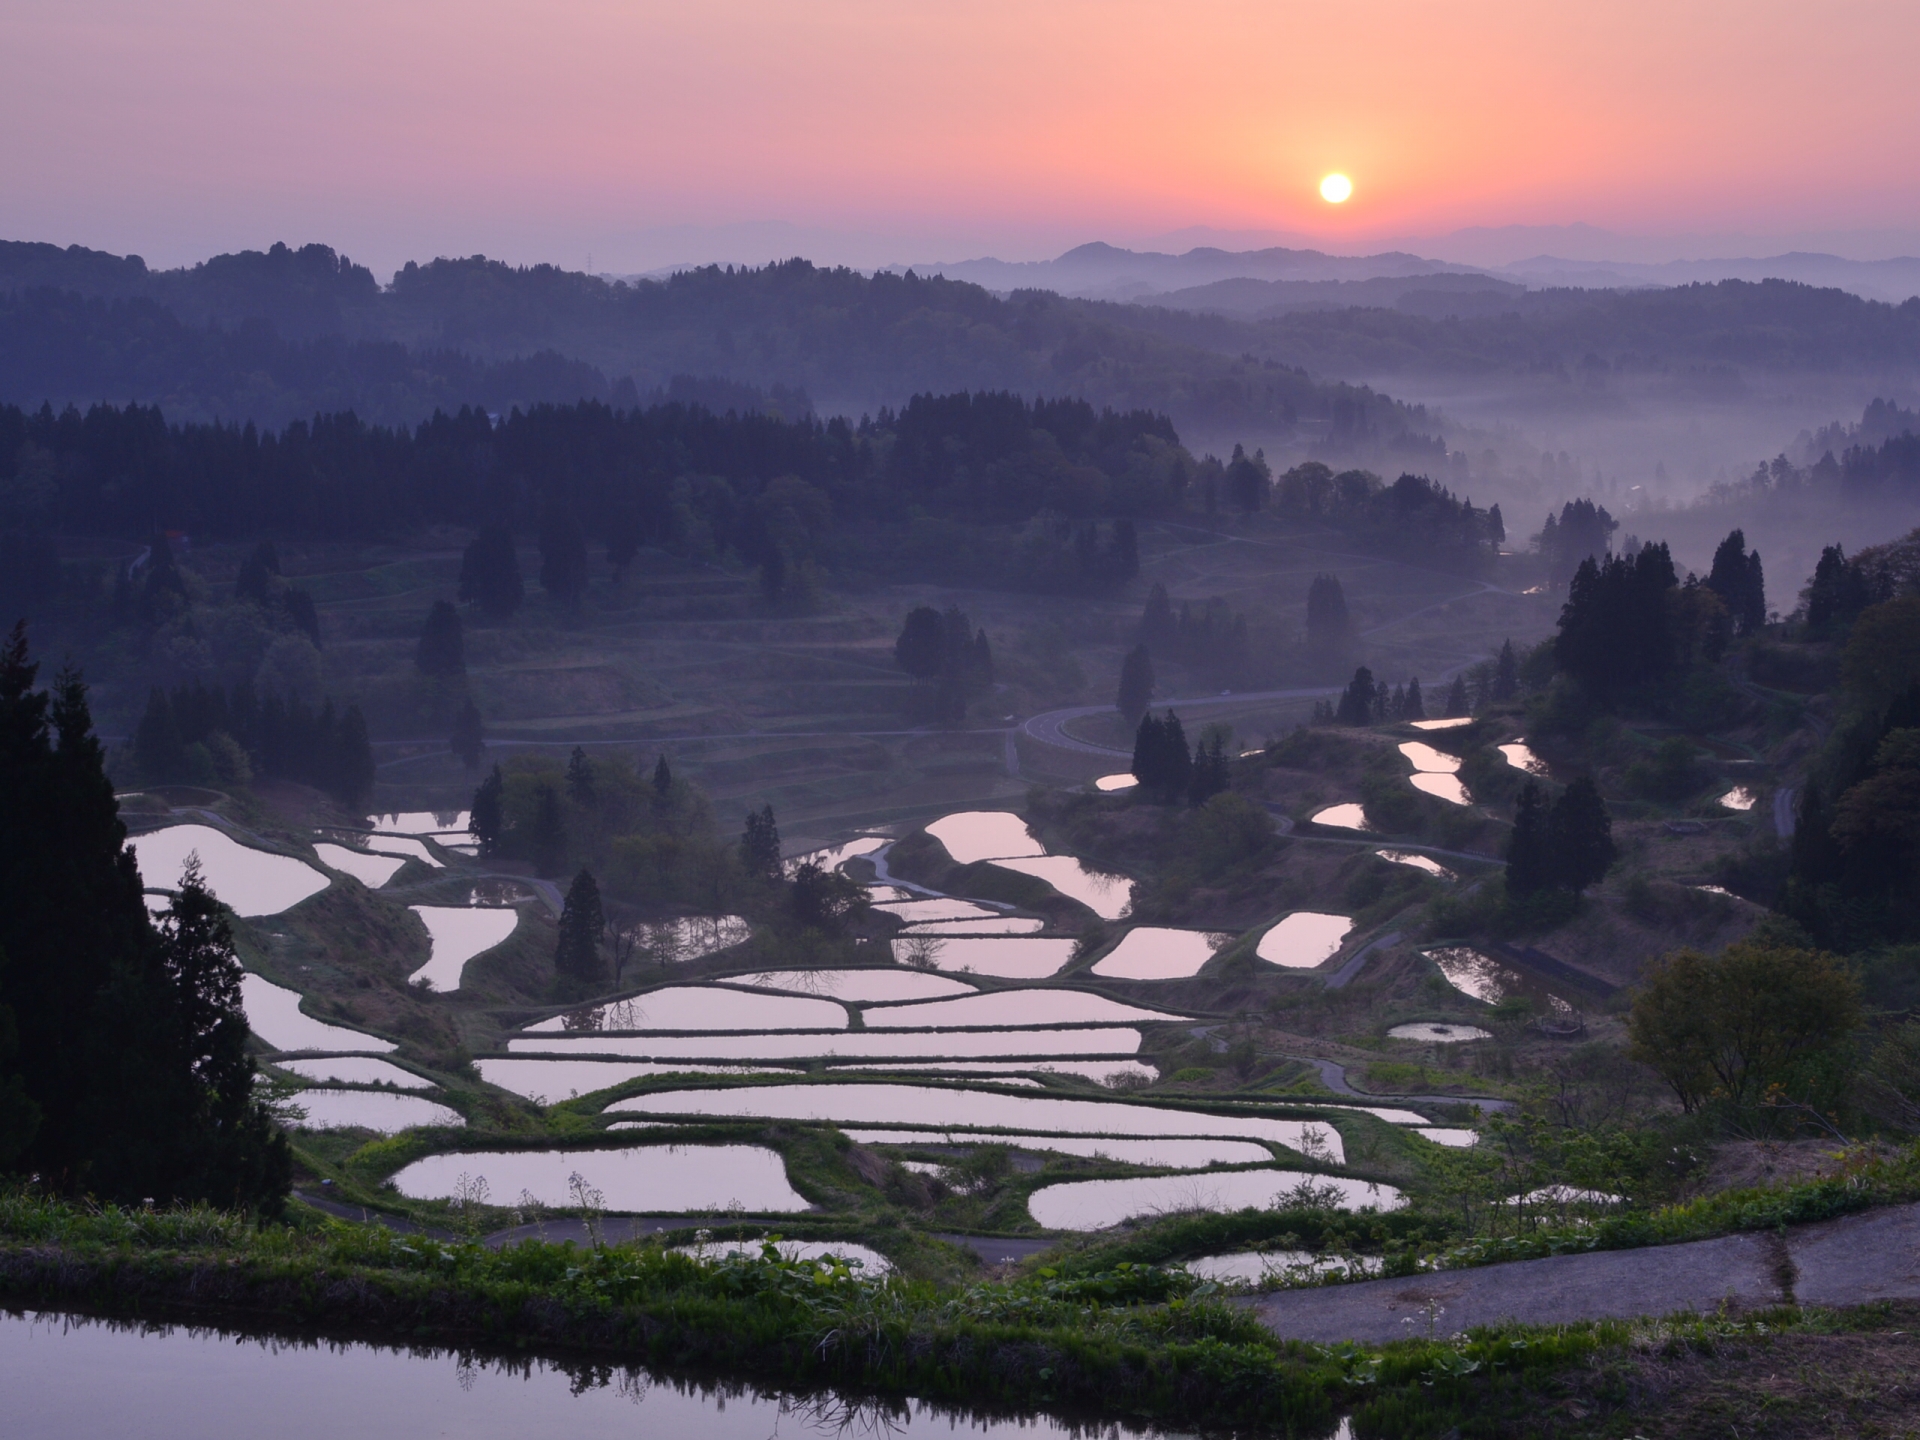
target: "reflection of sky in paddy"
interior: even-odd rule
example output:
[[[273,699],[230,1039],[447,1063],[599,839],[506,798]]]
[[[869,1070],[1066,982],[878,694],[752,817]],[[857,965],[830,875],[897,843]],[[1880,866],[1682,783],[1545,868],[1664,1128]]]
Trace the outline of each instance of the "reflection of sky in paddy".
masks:
[[[1077,942],[1071,938],[1020,936],[959,936],[915,935],[891,941],[894,958],[907,964],[923,960],[939,971],[1005,979],[1042,979],[1056,974],[1071,958]]]
[[[628,999],[555,1016],[528,1027],[528,1033],[627,1031],[727,1031],[817,1029],[844,1030],[848,1025],[847,1013],[840,1004],[824,999],[768,995],[717,986],[678,986],[652,991]]]
[[[970,864],[981,860],[1045,855],[1044,846],[1030,832],[1018,815],[1002,811],[964,811],[947,815],[927,825],[926,832],[941,843],[958,864]]]
[[[995,863],[1001,867],[1043,880],[1062,894],[1086,906],[1102,919],[1113,920],[1125,914],[1132,901],[1133,881],[1126,876],[1101,873],[1090,869],[1077,858],[1066,856],[1039,856],[1028,858],[999,859]]]
[[[609,1149],[449,1153],[430,1156],[406,1166],[392,1178],[400,1193],[413,1199],[449,1198],[459,1193],[463,1179],[486,1182],[491,1203],[510,1204],[523,1193],[546,1207],[575,1206],[571,1177],[577,1173],[589,1188],[600,1192],[607,1210],[633,1212],[673,1212],[685,1210],[721,1210],[736,1205],[754,1213],[799,1212],[811,1207],[789,1184],[781,1155],[764,1147],[735,1145],[673,1145]]]
[[[1524,742],[1516,741],[1496,747],[1509,765],[1531,775],[1546,776],[1549,772],[1549,766]]]
[[[1186,978],[1196,974],[1218,950],[1234,938],[1231,934],[1205,932],[1144,925],[1129,931],[1114,949],[1092,967],[1092,974],[1108,977],[1146,980]]]
[[[1523,997],[1541,1002],[1557,1013],[1571,1013],[1573,1008],[1568,1002],[1548,991],[1542,983],[1514,968],[1469,947],[1447,947],[1427,952],[1449,983],[1464,994],[1489,1004],[1498,1004],[1507,999]]]
[[[1747,811],[1753,809],[1757,798],[1753,791],[1744,786],[1735,786],[1719,797],[1718,802],[1722,807],[1737,811]]]
[[[1473,724],[1472,717],[1449,717],[1451,718],[1431,719],[1411,722],[1413,728],[1425,731],[1432,731],[1458,728]]]
[[[204,884],[215,896],[244,918],[277,914],[327,888],[330,882],[324,874],[302,860],[245,846],[211,826],[187,824],[128,838],[144,886],[160,889],[178,888],[188,855],[198,854]]]
[[[663,1059],[782,1061],[819,1059],[872,1060],[1132,1055],[1138,1053],[1143,1039],[1138,1028],[1108,1026],[1071,1029],[1021,1029],[908,1032],[861,1031],[668,1036],[606,1035],[594,1033],[525,1035],[509,1039],[506,1048],[514,1054],[586,1055],[597,1054]]]
[[[1079,1231],[1102,1230],[1136,1216],[1195,1211],[1222,1213],[1248,1208],[1273,1208],[1306,1185],[1341,1210],[1397,1208],[1403,1201],[1398,1189],[1361,1180],[1269,1168],[1198,1175],[1070,1182],[1042,1187],[1031,1194],[1028,1207],[1036,1222],[1046,1228]]]
[[[1094,782],[1097,789],[1104,792],[1116,792],[1128,790],[1137,787],[1138,779],[1130,773],[1123,772],[1100,777]]]
[[[1360,831],[1371,831],[1375,829],[1366,819],[1363,806],[1358,803],[1349,802],[1328,807],[1312,815],[1311,820],[1313,824]]]
[[[1256,952],[1260,959],[1285,968],[1311,968],[1321,964],[1337,952],[1352,928],[1350,917],[1301,910],[1286,917],[1267,931],[1258,944]]]
[[[1449,880],[1458,878],[1456,873],[1427,856],[1416,852],[1391,850],[1375,852],[1384,860],[1418,869],[1436,877]]]
[[[1430,1022],[1412,1022],[1391,1027],[1387,1033],[1390,1038],[1431,1043],[1460,1043],[1492,1038],[1490,1032],[1475,1026],[1460,1024],[1445,1024]]]
[[[1417,772],[1452,774],[1458,771],[1462,763],[1460,758],[1441,751],[1422,742],[1403,742],[1396,748],[1413,766]]]
[[[1465,806],[1471,803],[1469,794],[1457,775],[1447,774],[1417,773],[1409,777],[1410,783],[1417,789],[1453,804]]]

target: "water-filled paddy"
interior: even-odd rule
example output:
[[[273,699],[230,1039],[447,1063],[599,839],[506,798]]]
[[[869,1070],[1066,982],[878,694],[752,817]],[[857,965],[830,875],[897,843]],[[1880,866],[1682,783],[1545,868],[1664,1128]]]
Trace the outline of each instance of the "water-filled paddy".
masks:
[[[1134,882],[1126,876],[1103,873],[1091,869],[1078,859],[1070,856],[1038,856],[1030,858],[997,859],[994,863],[1002,868],[1043,880],[1063,895],[1084,905],[1102,919],[1113,920],[1123,916],[1131,904]]]
[[[419,860],[431,868],[444,868],[444,862],[420,839],[398,836],[383,835],[373,842],[378,845],[383,852]]]
[[[1474,1130],[1464,1128],[1421,1126],[1414,1128],[1414,1132],[1434,1143],[1453,1148],[1470,1148],[1477,1144],[1479,1136]]]
[[[449,811],[425,811],[391,812],[367,817],[368,827],[375,832],[383,834],[424,835],[466,835],[470,830],[471,811],[462,809]]]
[[[915,970],[874,968],[862,969],[772,971],[746,975],[716,977],[720,983],[786,991],[843,1001],[864,1003],[932,999],[974,993],[974,988],[960,981]]]
[[[423,984],[434,990],[446,992],[459,990],[466,962],[510,938],[520,919],[515,909],[485,909],[463,906],[451,907],[411,906],[426,927],[430,938],[430,953],[428,961],[409,976],[410,983]]]
[[[1030,832],[1018,815],[1002,811],[964,811],[945,816],[927,825],[925,831],[941,843],[955,862],[965,865],[988,859],[1045,856],[1045,847]]]
[[[1405,742],[1398,745],[1397,749],[1412,765],[1416,772],[1453,774],[1461,768],[1462,760],[1458,757],[1441,751],[1422,742]]]
[[[528,1027],[528,1033],[618,1031],[845,1030],[849,1023],[846,1010],[834,1001],[798,996],[773,996],[717,986],[678,986],[652,991],[623,1000],[550,1018]]]
[[[76,1437],[124,1437],[128,1440],[340,1440],[418,1440],[449,1435],[471,1440],[800,1440],[1068,1440],[1093,1432],[1041,1415],[994,1418],[956,1414],[914,1401],[873,1405],[828,1394],[806,1397],[596,1365],[566,1369],[523,1355],[497,1365],[467,1352],[251,1337],[207,1328],[176,1328],[28,1312],[0,1315],[0,1395],[5,1395],[8,1440],[72,1440]],[[1099,1432],[1113,1440],[1132,1440],[1150,1432],[1103,1424]]]
[[[1054,1074],[1088,1079],[1101,1084],[1111,1084],[1117,1076],[1149,1082],[1158,1078],[1158,1070],[1135,1060],[1101,1060],[1093,1061],[1040,1058],[1026,1061],[1002,1061],[970,1060],[867,1062],[837,1066],[834,1070],[945,1072],[986,1076],[1017,1073]]]
[[[1061,1154],[1081,1158],[1100,1158],[1145,1168],[1202,1169],[1215,1165],[1269,1164],[1274,1157],[1264,1146],[1247,1141],[1171,1138],[1132,1140],[1082,1135],[1006,1137],[1005,1143],[1018,1150]],[[849,1130],[844,1132],[857,1143],[911,1146],[983,1143],[983,1137],[960,1132]]]
[[[874,884],[866,887],[869,903],[879,904],[910,901],[920,897],[913,891],[898,885],[888,884]]]
[[[1023,1130],[1041,1134],[1084,1134],[1132,1137],[1214,1137],[1268,1142],[1339,1163],[1345,1158],[1340,1135],[1326,1123],[1257,1116],[1224,1116],[1119,1102],[1016,1095],[956,1086],[848,1082],[835,1084],[799,1084],[659,1091],[614,1102],[604,1113],[661,1117],[690,1115],[823,1122],[854,1125]]]
[[[1450,880],[1459,878],[1455,872],[1429,857],[1416,852],[1395,850],[1383,850],[1375,852],[1379,857],[1392,863],[1404,865],[1421,870],[1438,878]]]
[[[627,1083],[636,1078],[671,1073],[742,1073],[747,1067],[736,1065],[706,1065],[689,1062],[668,1063],[637,1061],[552,1058],[482,1058],[475,1062],[483,1081],[542,1104],[552,1104]]]
[[[1342,1210],[1395,1208],[1402,1202],[1398,1189],[1361,1180],[1269,1168],[1198,1175],[1067,1182],[1043,1187],[1029,1196],[1029,1211],[1044,1228],[1078,1231],[1103,1230],[1133,1217],[1192,1211],[1224,1213],[1247,1208],[1271,1208],[1301,1193],[1304,1186]]]
[[[312,1082],[350,1085],[385,1084],[401,1089],[424,1090],[433,1088],[434,1083],[393,1063],[370,1056],[350,1055],[310,1059],[290,1059],[274,1062],[278,1068]]]
[[[993,918],[999,914],[995,908],[956,898],[941,897],[898,902],[879,903],[873,907],[877,912],[891,915],[905,922],[914,923],[948,920]]]
[[[991,918],[942,920],[912,924],[904,933],[910,935],[953,936],[1030,935],[1044,928],[1045,922],[1042,918],[1027,916],[997,915]]]
[[[803,863],[812,862],[824,870],[834,870],[849,859],[872,854],[891,843],[886,836],[859,836],[839,845],[818,849],[793,857],[785,862],[787,871],[791,875]]]
[[[736,1205],[752,1213],[791,1213],[809,1209],[808,1202],[790,1187],[780,1154],[764,1147],[739,1145],[664,1145],[609,1149],[447,1153],[428,1156],[405,1167],[392,1178],[401,1194],[414,1199],[455,1198],[465,1176],[469,1186],[484,1179],[490,1203],[511,1205],[522,1195],[551,1208],[577,1206],[570,1179],[575,1174],[599,1194],[609,1211],[642,1213],[723,1210]]]
[[[636,936],[649,959],[662,964],[684,963],[744,942],[751,936],[751,926],[745,918],[737,915],[726,914],[714,916],[686,916],[671,920],[637,927]]]
[[[1422,720],[1411,722],[1412,728],[1424,731],[1444,730],[1464,727],[1473,723],[1473,718],[1469,716]]]
[[[1745,786],[1734,786],[1718,797],[1717,803],[1727,809],[1743,812],[1753,809],[1758,798],[1751,789]]]
[[[1287,916],[1267,931],[1258,944],[1256,953],[1260,959],[1281,967],[1302,969],[1316,967],[1338,952],[1352,926],[1350,917],[1316,912],[1301,911]]]
[[[1197,973],[1218,950],[1235,938],[1229,934],[1144,926],[1129,931],[1115,948],[1093,966],[1091,973],[1105,977],[1148,980],[1187,978]]]
[[[366,852],[327,842],[318,842],[313,848],[323,864],[332,869],[351,876],[370,888],[378,888],[386,883],[406,864],[406,858]]]
[[[1070,938],[1017,936],[1001,938],[995,937],[927,937],[933,941],[929,962],[940,971],[1008,979],[1041,979],[1055,974],[1070,960],[1077,942]],[[892,940],[892,954],[897,961],[907,961],[917,947],[912,936]]]
[[[1413,1022],[1391,1027],[1387,1033],[1390,1038],[1431,1043],[1458,1043],[1491,1039],[1491,1033],[1476,1026],[1455,1023]]]
[[[1127,791],[1137,787],[1138,779],[1129,772],[1120,772],[1099,777],[1094,783],[1097,790],[1110,793]]]
[[[275,1051],[326,1051],[388,1053],[398,1048],[395,1043],[351,1029],[323,1022],[299,1011],[300,993],[274,984],[253,972],[243,972],[241,979],[242,1003],[251,1031]]]
[[[588,1034],[527,1036],[510,1039],[506,1047],[512,1054],[609,1055],[661,1059],[776,1061],[816,1059],[877,1060],[927,1058],[943,1059],[1119,1055],[1136,1054],[1142,1041],[1139,1030],[1119,1026],[1081,1029],[907,1032],[866,1031],[798,1034],[643,1036]]]
[[[1126,1004],[1084,991],[1064,989],[998,991],[953,999],[869,1008],[863,1015],[867,1030],[898,1028],[1066,1025],[1148,1021],[1177,1021],[1185,1017]]]
[[[1497,748],[1509,765],[1530,775],[1543,777],[1549,774],[1549,765],[1523,742],[1518,741],[1500,745]]]
[[[345,1128],[362,1128],[388,1135],[420,1125],[463,1126],[466,1122],[456,1110],[419,1096],[369,1090],[302,1089],[291,1101],[306,1113],[298,1124],[298,1128],[313,1130]]]
[[[1471,796],[1456,774],[1416,773],[1407,778],[1414,788],[1452,804],[1466,806],[1472,803]]]
[[[188,854],[198,854],[204,881],[215,896],[241,916],[256,917],[277,914],[324,890],[330,882],[323,873],[301,860],[244,846],[211,826],[190,824],[174,826],[128,839],[128,846],[134,853],[143,886],[171,890],[178,888]]]
[[[1308,1251],[1276,1250],[1230,1252],[1181,1262],[1184,1268],[1197,1277],[1217,1282],[1258,1286],[1270,1286],[1314,1280],[1331,1273],[1342,1273],[1348,1278],[1362,1278],[1377,1275],[1384,1263],[1379,1257],[1357,1255],[1315,1255]]]
[[[1543,1003],[1551,1010],[1570,1014],[1574,1007],[1565,1000],[1549,991],[1541,982],[1471,947],[1444,947],[1427,952],[1448,982],[1460,992],[1489,1004],[1497,1004],[1509,998],[1524,997]]]
[[[1359,802],[1348,802],[1327,807],[1310,816],[1312,823],[1323,826],[1366,832],[1371,832],[1376,829],[1365,817],[1364,808]]]

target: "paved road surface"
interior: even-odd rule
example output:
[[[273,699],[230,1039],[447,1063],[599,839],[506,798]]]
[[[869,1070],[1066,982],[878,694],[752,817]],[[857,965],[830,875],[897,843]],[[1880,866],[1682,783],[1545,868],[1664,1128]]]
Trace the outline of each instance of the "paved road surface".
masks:
[[[1440,1335],[1506,1320],[1534,1324],[1714,1311],[1720,1308],[1759,1309],[1782,1304],[1847,1306],[1885,1300],[1920,1299],[1920,1205],[1903,1205],[1777,1232],[1731,1236],[1670,1246],[1563,1256],[1396,1279],[1267,1293],[1247,1303],[1279,1336],[1320,1342],[1383,1341],[1428,1333],[1430,1306],[1434,1332]]]

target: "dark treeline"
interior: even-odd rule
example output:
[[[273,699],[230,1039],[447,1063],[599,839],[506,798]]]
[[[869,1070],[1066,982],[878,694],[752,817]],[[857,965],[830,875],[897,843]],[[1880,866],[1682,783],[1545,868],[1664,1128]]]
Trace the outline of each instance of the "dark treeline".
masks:
[[[1175,713],[1169,709],[1161,719],[1145,713],[1137,726],[1131,771],[1138,782],[1142,797],[1158,803],[1173,803],[1183,799],[1196,807],[1231,787],[1231,771],[1224,732],[1212,726],[1189,750],[1184,728]]]
[[[975,628],[966,613],[951,606],[943,612],[922,605],[909,612],[894,648],[896,664],[916,681],[909,707],[910,713],[917,719],[953,721],[963,718],[968,700],[991,689],[994,682],[994,664],[990,642],[984,630]]]
[[[1812,464],[1796,465],[1784,454],[1762,464],[1744,480],[1714,486],[1709,498],[1722,503],[1750,503],[1757,500],[1789,500],[1799,497],[1860,502],[1889,499],[1910,500],[1920,495],[1920,436],[1912,428],[1914,414],[1888,407],[1901,418],[1902,432],[1872,442],[1847,444],[1837,452],[1826,448]],[[1862,428],[1885,415],[1877,416],[1870,406]]]
[[[1345,531],[1358,545],[1374,553],[1421,564],[1472,572],[1490,567],[1506,535],[1499,505],[1482,511],[1427,477],[1405,473],[1389,485],[1364,469],[1336,473],[1323,462],[1309,461],[1286,472],[1273,483],[1271,502],[1276,512],[1288,518],[1321,521]]]
[[[73,248],[0,243],[0,293],[57,290],[0,327],[0,343],[28,365],[10,371],[24,387],[0,395],[23,402],[135,398],[199,417],[226,416],[273,424],[320,409],[348,408],[388,421],[414,420],[453,401],[439,393],[438,355],[452,351],[487,366],[539,359],[535,373],[484,372],[488,392],[524,402],[599,397],[623,404],[621,385],[647,396],[676,375],[711,375],[765,389],[788,384],[809,392],[898,405],[913,393],[992,389],[1084,395],[1115,410],[1161,409],[1189,427],[1421,438],[1437,427],[1429,415],[1358,386],[1319,383],[1298,369],[1162,337],[1118,321],[1103,308],[1037,291],[1001,298],[971,283],[911,274],[866,274],[794,260],[757,269],[710,266],[632,285],[542,265],[516,268],[478,256],[407,265],[383,289],[367,271],[321,245],[224,255],[187,270],[152,272],[136,260]],[[65,367],[57,372],[30,368],[42,348]],[[406,350],[359,352],[358,342],[395,344]],[[249,333],[260,343],[238,354],[227,348]],[[172,352],[164,365],[145,358],[156,347]],[[296,343],[293,350],[274,350],[276,336]],[[187,329],[163,335],[167,319]]]
[[[1246,673],[1249,657],[1249,641],[1246,615],[1233,612],[1220,597],[1212,597],[1198,606],[1183,600],[1176,611],[1164,585],[1155,583],[1149,594],[1138,629],[1138,641],[1158,660],[1183,665],[1208,682],[1236,681]]]
[[[367,724],[357,704],[338,712],[329,697],[316,710],[296,696],[256,698],[253,685],[243,680],[229,689],[196,681],[169,691],[153,688],[133,739],[133,757],[146,783],[184,782],[206,786],[247,782],[254,774],[297,781],[325,790],[351,809],[370,794],[375,774]]]

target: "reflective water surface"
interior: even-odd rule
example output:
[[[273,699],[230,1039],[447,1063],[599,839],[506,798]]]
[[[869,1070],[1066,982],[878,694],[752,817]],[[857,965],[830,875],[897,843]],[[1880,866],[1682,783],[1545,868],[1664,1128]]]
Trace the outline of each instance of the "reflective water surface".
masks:
[[[186,824],[130,838],[127,843],[134,854],[144,887],[177,890],[188,854],[199,856],[204,882],[214,895],[243,917],[257,917],[280,913],[328,887],[328,878],[305,861],[244,846],[212,826]]]
[[[1463,946],[1435,949],[1427,952],[1449,983],[1463,993],[1490,1004],[1497,1004],[1506,999],[1524,997],[1544,1003],[1551,1011],[1570,1014],[1574,1007],[1565,1000],[1547,990],[1542,982],[1477,950]]]
[[[1029,1209],[1036,1222],[1046,1228],[1079,1231],[1103,1230],[1130,1218],[1191,1211],[1229,1212],[1245,1208],[1269,1208],[1308,1193],[1343,1210],[1398,1208],[1402,1197],[1395,1187],[1355,1179],[1268,1168],[1188,1176],[1172,1176],[1066,1182],[1037,1189],[1029,1198]]]
[[[1424,731],[1446,730],[1463,727],[1473,723],[1473,716],[1422,720],[1411,722],[1412,728]]]
[[[1120,772],[1099,777],[1094,783],[1097,789],[1104,792],[1120,792],[1136,788],[1138,784],[1137,778],[1129,772]]]
[[[369,828],[378,833],[416,835],[466,835],[470,829],[471,811],[463,810],[391,812],[367,817]]]
[[[1497,749],[1511,766],[1531,775],[1544,777],[1549,774],[1549,766],[1524,742],[1516,742],[1499,745]]]
[[[1063,989],[1006,990],[954,999],[867,1008],[863,1021],[868,1031],[887,1028],[1009,1026],[1180,1020],[1181,1016],[1122,1003],[1086,991]]]
[[[1366,820],[1363,806],[1355,801],[1325,808],[1310,816],[1312,823],[1323,826],[1369,832],[1374,831],[1375,827]]]
[[[1026,1072],[1037,1074],[1055,1074],[1089,1079],[1102,1084],[1112,1084],[1116,1077],[1150,1082],[1158,1077],[1158,1070],[1135,1060],[1072,1060],[1050,1057],[1021,1061],[962,1060],[871,1062],[834,1066],[833,1070],[886,1070],[924,1072],[952,1072],[977,1075],[990,1075]]]
[[[957,898],[937,897],[898,902],[881,902],[874,905],[875,912],[892,915],[907,923],[927,922],[939,920],[978,919],[996,917],[1001,913],[992,907]]]
[[[1340,1135],[1326,1123],[1247,1115],[1221,1116],[1171,1108],[1106,1101],[1015,1095],[965,1087],[882,1083],[838,1083],[659,1091],[614,1102],[605,1112],[663,1117],[692,1115],[846,1123],[857,1125],[1024,1130],[1042,1134],[1084,1134],[1141,1137],[1211,1137],[1263,1141],[1339,1163],[1345,1158]]]
[[[1445,1024],[1430,1022],[1412,1022],[1391,1027],[1387,1032],[1390,1038],[1433,1043],[1456,1043],[1490,1039],[1491,1033],[1476,1026],[1461,1024]]]
[[[1196,974],[1218,950],[1235,938],[1232,934],[1143,926],[1129,931],[1115,948],[1093,966],[1091,973],[1108,977],[1146,980],[1186,978]]]
[[[417,1199],[453,1198],[484,1180],[488,1202],[511,1206],[522,1195],[548,1207],[580,1206],[571,1178],[578,1174],[586,1186],[599,1192],[605,1210],[636,1213],[722,1210],[735,1205],[756,1213],[793,1213],[810,1207],[788,1182],[780,1154],[764,1147],[743,1145],[654,1145],[612,1149],[445,1153],[428,1156],[405,1167],[392,1178],[402,1194]]]
[[[987,859],[1046,855],[1045,847],[1029,831],[1018,815],[1002,811],[964,811],[945,816],[926,825],[925,832],[940,842],[957,863],[968,864]]]
[[[1734,786],[1718,798],[1718,802],[1722,807],[1732,810],[1745,812],[1752,809],[1756,803],[1757,797],[1753,791],[1745,786]]]
[[[251,1031],[276,1051],[323,1051],[388,1053],[398,1048],[395,1043],[354,1030],[318,1020],[300,1011],[300,993],[275,984],[252,972],[244,972],[241,978],[242,1004]]]
[[[912,924],[904,933],[911,935],[955,936],[978,935],[1020,935],[1036,933],[1045,927],[1045,921],[1038,917],[1005,915],[997,915],[991,918],[942,920]]]
[[[1043,880],[1062,894],[1086,906],[1102,919],[1113,920],[1125,914],[1131,903],[1134,882],[1126,876],[1103,873],[1089,868],[1079,859],[1068,855],[995,860],[1000,867]]]
[[[957,1413],[913,1401],[841,1399],[829,1393],[805,1397],[598,1363],[573,1365],[524,1356],[499,1361],[465,1352],[249,1336],[233,1331],[111,1322],[30,1312],[0,1315],[0,1382],[8,1440],[386,1440],[637,1440],[1062,1440],[1096,1434],[1116,1440],[1141,1440],[1158,1433],[1110,1423],[1092,1431],[1041,1415],[999,1418]]]
[[[411,906],[429,932],[430,952],[427,962],[409,976],[409,980],[443,992],[459,990],[466,962],[509,938],[518,924],[518,911],[513,909],[485,909],[466,906],[447,907]]]
[[[892,952],[896,960],[908,964],[923,956],[926,963],[942,971],[1009,979],[1041,979],[1055,974],[1071,959],[1076,942],[1071,938],[1017,937],[930,936],[923,940],[916,935],[893,939]]]
[[[296,1128],[315,1130],[342,1128],[362,1128],[389,1135],[419,1125],[463,1126],[466,1122],[458,1111],[419,1096],[369,1090],[303,1089],[291,1101],[305,1113],[305,1119],[296,1122]]]
[[[745,975],[716,977],[721,983],[787,991],[851,1002],[880,1002],[928,999],[975,993],[973,987],[954,979],[915,970],[874,968],[862,969],[771,971]]]
[[[893,1266],[883,1255],[862,1243],[848,1241],[803,1241],[783,1239],[776,1243],[776,1249],[783,1259],[791,1261],[821,1261],[831,1257],[858,1266],[861,1274],[870,1276],[890,1274]],[[672,1247],[674,1252],[709,1261],[741,1256],[758,1257],[763,1253],[764,1242],[757,1240],[731,1240],[700,1243]]]
[[[1267,931],[1258,944],[1256,953],[1261,959],[1285,968],[1310,968],[1320,965],[1338,951],[1352,928],[1350,917],[1316,912],[1301,911],[1287,916]]]
[[[843,1006],[825,999],[765,995],[725,987],[688,985],[663,988],[626,999],[549,1018],[527,1028],[529,1033],[620,1031],[695,1031],[816,1029],[845,1030],[850,1022]]]
[[[1265,1164],[1273,1159],[1270,1150],[1252,1142],[1215,1139],[1161,1139],[1133,1140],[1081,1135],[1008,1137],[1009,1146],[1024,1151],[1044,1152],[1084,1158],[1102,1158],[1124,1164],[1163,1169],[1204,1169],[1213,1165]],[[959,1132],[848,1130],[844,1133],[859,1143],[910,1146],[980,1143],[981,1137]]]
[[[424,1090],[434,1088],[433,1082],[390,1062],[369,1056],[348,1055],[314,1059],[290,1059],[274,1062],[278,1068],[315,1083],[354,1084],[388,1084],[400,1089]]]
[[[1436,877],[1449,880],[1458,878],[1457,874],[1430,857],[1417,852],[1393,850],[1375,851],[1382,859],[1421,870]]]
[[[1416,773],[1408,777],[1409,783],[1422,792],[1456,805],[1466,806],[1472,803],[1471,796],[1457,775],[1438,773]]]
[[[1452,774],[1458,771],[1463,763],[1459,757],[1443,752],[1422,742],[1405,742],[1396,746],[1400,753],[1407,758],[1417,772],[1440,773]]]
[[[670,1073],[760,1073],[758,1067],[701,1064],[692,1062],[661,1062],[559,1058],[482,1058],[475,1062],[483,1080],[542,1104],[551,1104],[617,1086],[639,1077]]]
[[[375,854],[327,842],[317,842],[314,847],[317,857],[328,867],[351,876],[370,888],[378,888],[386,883],[406,864],[406,857]]]
[[[715,1060],[760,1060],[938,1058],[1117,1055],[1137,1054],[1142,1040],[1140,1030],[1118,1026],[1080,1029],[906,1032],[866,1031],[800,1034],[643,1036],[583,1034],[526,1036],[509,1040],[506,1049],[515,1054],[602,1054],[646,1058]]]

